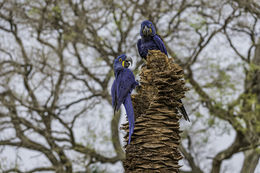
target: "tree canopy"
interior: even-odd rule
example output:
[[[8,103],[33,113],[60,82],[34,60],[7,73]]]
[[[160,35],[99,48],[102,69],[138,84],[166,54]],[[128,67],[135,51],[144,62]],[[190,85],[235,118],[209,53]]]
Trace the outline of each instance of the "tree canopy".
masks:
[[[243,164],[239,170],[244,173],[259,170],[260,120],[260,81],[259,77],[260,53],[259,33],[260,29],[260,3],[254,0],[247,1],[237,0],[167,0],[163,1],[149,0],[98,0],[94,1],[88,0],[44,0],[32,1],[0,0],[0,153],[0,170],[4,172],[38,172],[42,171],[59,172],[85,172],[122,170],[120,163],[124,157],[119,128],[120,113],[113,117],[111,102],[110,89],[113,76],[113,59],[124,52],[135,57],[134,71],[136,75],[143,63],[137,53],[136,43],[139,36],[139,28],[142,21],[148,19],[153,22],[158,33],[163,39],[170,57],[183,68],[187,85],[190,89],[183,103],[190,114],[191,124],[185,124],[181,149],[184,159],[183,172],[233,172],[231,162],[222,163],[238,153],[243,153],[244,157]],[[216,140],[220,141],[216,146]]]

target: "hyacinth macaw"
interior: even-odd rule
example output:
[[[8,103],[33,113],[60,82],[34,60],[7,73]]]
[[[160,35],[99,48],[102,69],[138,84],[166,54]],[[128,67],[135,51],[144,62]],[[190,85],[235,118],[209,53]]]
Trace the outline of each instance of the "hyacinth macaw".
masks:
[[[168,56],[166,48],[162,40],[156,33],[155,27],[154,26],[151,21],[146,20],[141,23],[141,27],[140,32],[141,39],[138,40],[137,45],[139,54],[142,58],[146,59],[147,53],[148,55],[148,50],[159,50],[164,53]],[[184,106],[181,106],[179,109],[183,116],[186,121],[190,121]],[[182,101],[181,100],[177,100],[181,103],[182,105]]]
[[[141,23],[141,27],[140,32],[141,39],[139,39],[137,43],[138,51],[141,57],[145,59],[148,53],[148,50],[159,50],[164,53],[168,56],[166,48],[163,42],[160,37],[156,34],[156,31],[154,26],[151,21],[146,20]]]
[[[112,101],[112,105],[114,109],[114,114],[120,107],[123,102],[126,112],[129,123],[129,137],[128,144],[130,144],[132,133],[133,135],[134,127],[134,112],[131,100],[131,93],[134,88],[138,85],[138,83],[135,79],[133,72],[129,69],[128,68],[130,64],[131,62],[132,64],[132,59],[124,54],[123,54],[119,56],[114,60],[114,67],[113,65],[115,78],[111,89]]]

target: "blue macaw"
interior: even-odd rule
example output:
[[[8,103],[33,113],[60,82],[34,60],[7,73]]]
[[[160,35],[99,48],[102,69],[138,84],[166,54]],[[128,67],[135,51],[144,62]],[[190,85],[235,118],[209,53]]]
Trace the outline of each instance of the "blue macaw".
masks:
[[[112,86],[111,90],[112,100],[112,105],[114,109],[114,114],[120,107],[123,102],[125,108],[129,123],[129,137],[128,144],[130,144],[132,133],[133,135],[134,127],[134,120],[135,122],[134,116],[134,112],[131,100],[131,93],[134,88],[138,85],[139,85],[137,81],[135,79],[133,72],[129,69],[128,68],[130,64],[131,62],[132,64],[132,59],[124,54],[123,54],[119,56],[114,60],[114,71],[115,79]]]
[[[146,20],[141,23],[141,27],[140,32],[141,39],[138,40],[137,45],[139,54],[142,58],[146,59],[148,52],[148,50],[159,50],[164,53],[168,56],[168,54],[165,46],[162,40],[156,33],[155,27],[151,21]],[[182,113],[184,118],[186,121],[190,121],[184,106],[183,106],[179,108],[180,112]],[[182,101],[181,100],[177,100],[181,103],[182,105]]]
[[[163,42],[160,37],[156,34],[156,31],[154,26],[151,21],[146,20],[141,23],[141,27],[140,32],[141,39],[139,39],[137,43],[138,51],[141,57],[145,59],[148,53],[148,50],[159,50],[164,53],[168,56],[166,48]]]

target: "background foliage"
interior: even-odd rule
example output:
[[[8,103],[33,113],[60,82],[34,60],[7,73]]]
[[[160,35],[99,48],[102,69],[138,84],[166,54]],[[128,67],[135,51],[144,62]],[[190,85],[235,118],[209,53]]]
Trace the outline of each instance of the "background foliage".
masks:
[[[113,77],[112,63],[114,58],[123,52],[135,57],[136,63],[135,67],[136,73],[143,62],[137,54],[136,42],[139,37],[139,29],[141,21],[148,19],[154,23],[158,32],[164,40],[170,56],[175,58],[176,62],[184,68],[187,85],[190,89],[184,102],[192,120],[191,124],[183,123],[184,128],[182,152],[185,157],[183,172],[231,172],[235,169],[242,172],[258,170],[260,137],[260,84],[259,80],[260,51],[258,39],[260,28],[260,4],[255,0],[246,1],[238,0],[168,0],[162,1],[150,0],[95,0],[62,0],[58,1],[46,0],[0,0],[0,125],[0,170],[7,172],[35,172],[39,171],[64,172],[103,172],[123,171],[120,161],[125,157],[119,139],[122,139],[118,130],[120,115],[113,117],[111,107],[110,88]],[[239,167],[226,160],[238,153],[243,153],[243,164]]]

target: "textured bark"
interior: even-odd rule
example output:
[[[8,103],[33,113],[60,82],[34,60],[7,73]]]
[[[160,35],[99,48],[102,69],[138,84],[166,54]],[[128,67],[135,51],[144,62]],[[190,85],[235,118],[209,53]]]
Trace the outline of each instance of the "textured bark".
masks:
[[[254,65],[256,67],[252,72],[251,77],[250,75],[249,79],[250,80],[247,85],[249,91],[250,89],[252,93],[256,95],[258,107],[259,107],[260,101],[260,69],[259,71],[260,63],[260,39],[259,37],[257,44],[256,43],[255,53],[254,57],[252,61]],[[259,161],[260,155],[258,150],[257,149],[253,149],[244,152],[245,157],[241,173],[254,172]],[[260,140],[259,138],[260,134],[259,127],[258,130],[254,130],[256,134],[252,134],[250,137],[253,138],[252,136],[256,136],[254,140],[258,142],[256,142],[259,146]],[[260,124],[260,112],[259,108],[257,108],[256,113],[257,114],[256,119],[251,122],[256,123]]]
[[[252,146],[256,147],[260,145],[260,127],[259,129],[260,123],[260,38],[258,38],[255,49],[254,58],[252,59],[251,66],[246,78],[245,85],[246,90],[245,93],[251,97],[254,101],[252,102],[249,98],[249,102],[245,103],[243,108],[244,112],[248,112],[245,116],[246,123],[247,127],[246,131],[245,136],[250,142]]]
[[[254,172],[259,161],[260,155],[259,157],[259,153],[254,150],[250,150],[245,152],[244,151],[245,157],[243,165],[241,172],[242,173],[251,173],[251,172],[253,173]]]
[[[220,152],[215,156],[213,160],[211,173],[220,173],[222,162],[227,159],[231,158],[234,154],[239,152],[242,149],[240,148],[247,147],[249,145],[247,141],[246,140],[245,136],[241,133],[237,133],[236,136],[235,140],[233,142],[229,147],[224,150]]]
[[[260,67],[260,38],[259,38],[257,43],[256,46],[255,51],[255,55],[253,60],[253,64],[256,66],[257,66],[255,71],[254,69],[254,73],[250,84],[251,84],[252,90],[253,93],[257,95],[257,100],[260,105],[260,69],[259,71]]]
[[[183,158],[179,151],[180,139],[179,120],[181,116],[176,109],[182,105],[177,101],[184,97],[184,93],[186,89],[184,86],[183,73],[182,69],[164,54],[159,51],[150,51],[150,53],[147,58],[147,62],[145,66],[143,66],[140,75],[140,85],[137,89],[137,94],[133,95],[132,98],[135,114],[136,121],[135,126],[135,130],[132,139],[131,144],[126,146],[126,159],[123,163],[126,172],[179,172],[180,165],[179,167],[178,161]],[[128,124],[125,124],[123,128],[128,130]],[[128,139],[128,133],[125,137],[126,142]]]

